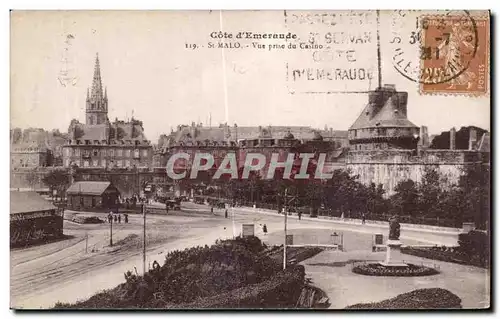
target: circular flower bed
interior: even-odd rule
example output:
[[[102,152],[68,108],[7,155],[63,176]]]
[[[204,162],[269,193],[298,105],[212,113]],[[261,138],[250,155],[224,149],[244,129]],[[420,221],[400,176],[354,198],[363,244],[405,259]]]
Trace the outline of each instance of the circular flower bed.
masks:
[[[407,264],[407,266],[385,266],[379,263],[369,263],[367,264],[357,265],[353,267],[352,272],[359,274],[373,276],[395,276],[404,277],[423,276],[434,275],[439,273],[436,269],[428,267],[411,264]]]

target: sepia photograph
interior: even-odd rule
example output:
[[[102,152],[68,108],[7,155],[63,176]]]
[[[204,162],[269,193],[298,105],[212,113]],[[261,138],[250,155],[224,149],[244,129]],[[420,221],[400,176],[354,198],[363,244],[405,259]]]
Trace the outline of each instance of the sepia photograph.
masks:
[[[491,147],[490,10],[456,10],[94,10],[10,10],[10,309],[17,310],[218,310],[223,309],[338,310],[491,310]]]

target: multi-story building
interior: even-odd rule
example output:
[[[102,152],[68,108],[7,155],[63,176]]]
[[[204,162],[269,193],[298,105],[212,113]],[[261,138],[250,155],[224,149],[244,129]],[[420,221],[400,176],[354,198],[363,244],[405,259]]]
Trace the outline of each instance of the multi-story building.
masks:
[[[23,143],[12,145],[10,154],[11,160],[11,169],[26,168],[30,168],[45,167],[50,165],[51,161],[51,152],[46,145],[41,144],[33,142]]]
[[[68,131],[68,142],[63,148],[63,166],[68,167],[75,165],[81,168],[109,168],[118,169],[147,168],[151,166],[153,151],[150,141],[146,139],[142,122],[134,119],[127,122],[116,119],[111,123],[108,118],[108,103],[107,90],[103,89],[98,55],[95,62],[93,81],[91,91],[87,90],[86,104],[85,123],[81,123],[76,120],[71,121]]]
[[[155,154],[154,167],[159,168],[165,168],[170,155],[179,151],[190,152],[203,150],[214,154],[217,165],[217,159],[222,159],[227,151],[237,152],[240,158],[245,158],[244,154],[250,152],[262,152],[269,155],[274,152],[301,150],[307,149],[311,151],[325,151],[332,155],[329,159],[335,162],[342,162],[345,157],[341,151],[348,146],[347,131],[317,130],[307,126],[269,126],[265,127],[259,126],[249,127],[229,126],[223,123],[218,127],[206,127],[193,122],[191,126],[178,126],[177,131],[173,131],[168,135],[161,135]]]
[[[55,140],[52,134],[40,128],[30,128],[23,130],[19,128],[15,128],[10,131],[11,148],[10,152],[11,158],[11,169],[45,167],[55,165],[56,160],[54,154],[57,148],[57,144],[60,140]]]

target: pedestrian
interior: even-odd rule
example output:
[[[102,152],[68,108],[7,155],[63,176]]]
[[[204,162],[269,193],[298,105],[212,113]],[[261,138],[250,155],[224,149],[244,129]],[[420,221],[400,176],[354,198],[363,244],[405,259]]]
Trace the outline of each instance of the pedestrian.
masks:
[[[227,220],[228,216],[228,211],[226,208],[225,213],[225,217]]]
[[[113,218],[114,222],[117,222],[117,218],[118,219],[116,214],[115,213],[113,217],[115,218]]]
[[[366,218],[364,213],[362,213],[362,224],[366,224],[365,223]]]
[[[214,211],[213,206],[212,205],[211,210],[212,215]]]
[[[121,223],[121,214],[118,214],[118,223]]]
[[[128,223],[128,214],[126,213],[124,213],[124,222],[127,223]]]
[[[112,217],[112,212],[109,212],[108,217],[108,223],[112,223],[113,215]]]
[[[301,217],[302,213],[300,210],[298,213],[298,219],[301,220]]]
[[[263,225],[263,230],[265,236],[267,233],[267,228],[266,224]]]

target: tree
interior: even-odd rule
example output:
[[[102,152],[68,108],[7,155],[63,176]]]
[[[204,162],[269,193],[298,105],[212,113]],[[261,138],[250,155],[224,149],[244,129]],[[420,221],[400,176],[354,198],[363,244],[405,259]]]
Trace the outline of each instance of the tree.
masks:
[[[450,195],[456,203],[454,209],[456,209],[455,215],[461,216],[462,221],[471,222],[475,222],[478,227],[484,228],[490,217],[490,168],[486,165],[474,165],[466,168],[464,173],[459,179],[458,185],[453,189]]]
[[[419,207],[420,205],[421,214],[425,216],[435,217],[439,217],[442,213],[441,209],[442,203],[442,184],[440,180],[440,175],[436,169],[432,168],[426,168],[425,172],[419,185],[420,200]]]
[[[420,213],[419,206],[419,193],[417,184],[413,180],[410,179],[399,182],[394,189],[395,194],[391,196],[392,207],[393,209],[393,213],[400,215],[407,215],[416,216]]]
[[[42,180],[49,188],[52,195],[54,190],[56,190],[58,195],[63,196],[66,190],[69,186],[69,178],[67,173],[65,170],[57,169],[51,171],[44,176]]]

